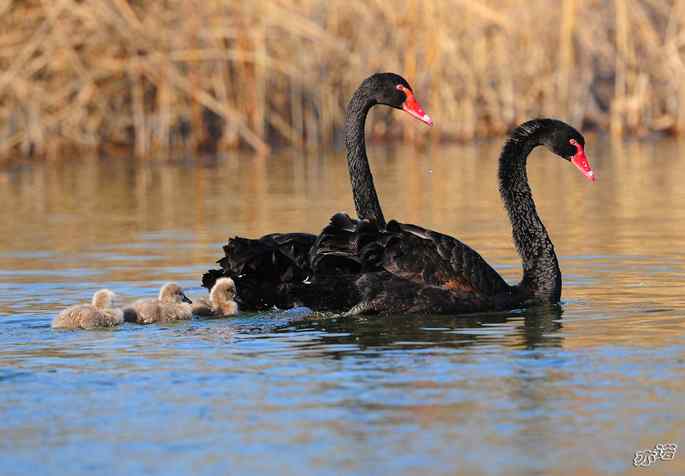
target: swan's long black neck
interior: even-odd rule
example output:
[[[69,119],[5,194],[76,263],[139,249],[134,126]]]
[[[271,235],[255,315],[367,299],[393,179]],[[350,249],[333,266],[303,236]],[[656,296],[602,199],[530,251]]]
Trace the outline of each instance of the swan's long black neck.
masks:
[[[544,226],[537,213],[528,182],[526,170],[527,157],[534,148],[541,144],[548,125],[543,121],[529,121],[515,129],[500,156],[499,170],[500,192],[512,224],[514,242],[523,262],[523,278],[518,287],[531,300],[541,302],[558,302],[561,294],[561,274],[552,242]]]
[[[374,220],[383,228],[386,224],[375,188],[366,152],[364,130],[366,117],[370,108],[377,102],[370,98],[365,88],[360,88],[354,94],[347,108],[345,130],[345,139],[347,154],[348,166],[352,187],[356,211],[359,218]]]

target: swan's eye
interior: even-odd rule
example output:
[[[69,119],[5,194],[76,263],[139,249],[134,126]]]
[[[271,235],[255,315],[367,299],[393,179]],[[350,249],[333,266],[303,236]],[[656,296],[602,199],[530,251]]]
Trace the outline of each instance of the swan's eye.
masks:
[[[574,139],[570,139],[569,142],[570,144],[575,146],[578,145],[577,141]]]
[[[396,87],[396,89],[406,93],[407,92],[407,88],[401,84],[397,84]]]

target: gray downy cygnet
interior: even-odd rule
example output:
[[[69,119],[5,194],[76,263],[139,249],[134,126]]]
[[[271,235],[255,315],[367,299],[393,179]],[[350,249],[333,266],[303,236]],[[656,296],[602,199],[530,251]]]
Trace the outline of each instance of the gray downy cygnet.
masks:
[[[170,322],[182,320],[188,320],[192,318],[191,300],[185,295],[181,286],[175,283],[166,283],[161,289],[158,298],[149,298],[137,300],[124,310],[125,320],[142,324]]]
[[[75,305],[68,308],[59,313],[54,319],[52,323],[52,328],[69,329],[89,329],[107,327],[114,327],[124,322],[124,315],[122,310],[114,307],[115,293],[107,289],[102,289],[94,293],[91,304],[85,304]]]
[[[200,298],[192,307],[194,314],[201,316],[218,317],[234,315],[238,313],[238,305],[235,301],[236,289],[234,282],[231,278],[221,278],[216,281],[209,294],[209,299],[205,298]]]

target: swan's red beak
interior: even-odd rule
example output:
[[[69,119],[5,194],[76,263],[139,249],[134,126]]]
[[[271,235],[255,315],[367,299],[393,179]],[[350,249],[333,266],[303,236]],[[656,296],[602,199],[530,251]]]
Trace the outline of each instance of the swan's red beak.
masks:
[[[397,88],[405,93],[406,97],[405,101],[402,105],[402,109],[409,114],[419,120],[431,126],[433,125],[433,121],[424,111],[421,106],[416,99],[412,91],[402,85],[397,85]]]
[[[575,146],[577,151],[575,155],[571,157],[571,161],[575,167],[579,169],[584,176],[591,181],[595,182],[596,178],[595,174],[591,168],[586,156],[584,150],[583,146],[574,140],[571,140],[571,144]]]

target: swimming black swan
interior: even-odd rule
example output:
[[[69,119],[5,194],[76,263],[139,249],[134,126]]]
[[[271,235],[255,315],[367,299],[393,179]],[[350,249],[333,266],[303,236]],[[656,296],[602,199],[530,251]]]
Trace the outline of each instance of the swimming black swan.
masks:
[[[551,119],[537,119],[524,123],[515,129],[503,148],[499,163],[499,189],[512,224],[514,242],[523,261],[523,280],[512,287],[473,250],[454,238],[416,226],[390,221],[384,229],[368,220],[354,220],[343,214],[336,214],[311,248],[312,279],[298,291],[304,304],[318,310],[349,310],[348,314],[371,313],[463,313],[507,309],[541,303],[556,303],[560,300],[562,284],[561,273],[551,240],[536,211],[526,173],[527,156],[536,146],[543,145],[559,156],[571,162],[589,179],[594,181],[595,177],[585,156],[583,135],[565,123]]]
[[[229,277],[234,280],[238,290],[238,299],[243,309],[263,309],[272,307],[289,308],[298,303],[294,295],[295,290],[311,273],[309,263],[309,251],[318,236],[305,233],[274,233],[255,239],[237,237],[230,239],[224,247],[225,256],[219,262],[221,269],[210,270],[202,276],[202,285],[210,290],[219,277]],[[393,73],[377,73],[364,80],[353,95],[347,107],[345,126],[345,141],[347,152],[348,168],[351,180],[356,211],[359,218],[370,220],[384,228],[386,224],[374,185],[366,153],[364,134],[365,120],[371,107],[380,104],[403,110],[428,125],[432,125],[432,121],[416,100],[411,87],[405,79]]]

